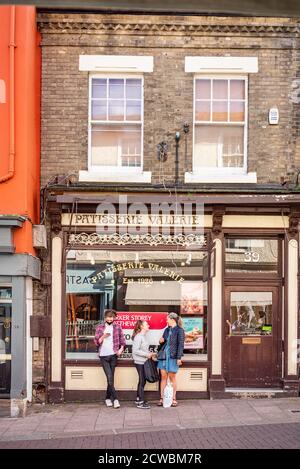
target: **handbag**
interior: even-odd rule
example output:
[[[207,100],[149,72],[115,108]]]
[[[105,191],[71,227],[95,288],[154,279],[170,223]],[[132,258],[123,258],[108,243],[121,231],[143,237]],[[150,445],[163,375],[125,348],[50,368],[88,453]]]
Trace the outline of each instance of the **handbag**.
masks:
[[[166,342],[162,344],[159,344],[158,348],[157,349],[157,359],[160,360],[166,360],[166,349],[165,351],[166,346]]]
[[[155,383],[155,382],[159,381],[159,376],[156,364],[152,359],[147,359],[145,363],[144,364],[144,372],[146,381],[147,381],[151,383]]]

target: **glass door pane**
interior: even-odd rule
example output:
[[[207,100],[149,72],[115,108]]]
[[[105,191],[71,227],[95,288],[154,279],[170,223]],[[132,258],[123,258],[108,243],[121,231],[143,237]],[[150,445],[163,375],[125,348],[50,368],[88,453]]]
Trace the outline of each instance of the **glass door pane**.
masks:
[[[272,311],[272,292],[268,291],[256,291],[254,292],[244,291],[230,293],[230,327],[232,335],[272,335],[273,316]]]

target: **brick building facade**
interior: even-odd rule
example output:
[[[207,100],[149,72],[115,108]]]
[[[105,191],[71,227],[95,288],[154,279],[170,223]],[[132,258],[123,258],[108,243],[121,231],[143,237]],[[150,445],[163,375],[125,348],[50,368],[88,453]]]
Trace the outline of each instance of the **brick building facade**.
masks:
[[[105,384],[91,340],[94,325],[101,319],[105,308],[114,307],[122,315],[148,314],[151,322],[156,314],[176,310],[201,333],[200,346],[187,348],[185,363],[179,374],[178,392],[183,396],[212,397],[237,395],[237,388],[265,389],[273,395],[298,395],[299,383],[295,349],[298,337],[298,227],[300,212],[298,176],[300,168],[299,117],[300,86],[299,23],[297,18],[220,17],[78,13],[43,13],[38,14],[38,25],[42,38],[42,70],[41,183],[44,188],[44,210],[48,233],[48,250],[43,259],[42,286],[35,285],[42,296],[43,284],[49,290],[52,331],[49,376],[46,383],[51,401],[102,397]],[[174,223],[167,243],[161,239],[130,237],[125,240],[121,237],[122,220],[116,223],[116,231],[110,236],[98,232],[94,217],[99,203],[109,202],[118,213],[119,195],[127,197],[126,208],[132,203],[178,203],[181,210],[186,201],[204,206],[204,217],[196,232],[197,254],[186,238],[176,238]],[[142,138],[138,164],[132,162],[138,147],[124,159],[124,152],[116,157],[112,134],[122,120]],[[124,396],[132,397],[137,378],[131,360],[129,347],[118,368],[117,387]],[[130,269],[132,282],[139,274],[144,283],[151,280],[152,295],[140,286],[125,285]],[[177,299],[178,285],[173,277],[180,273],[186,281],[186,292]],[[165,270],[166,279],[151,271],[153,257]],[[150,267],[144,273],[130,262],[142,258]],[[158,158],[158,144],[167,143],[166,158]],[[237,333],[233,326],[244,315],[245,324]],[[242,130],[240,135],[224,138],[238,126]],[[126,120],[118,115],[125,102]],[[140,118],[130,123],[130,111]],[[116,121],[110,124],[108,115],[115,113]],[[111,132],[105,138],[95,132]],[[110,281],[121,288],[107,287]],[[152,384],[147,391],[157,393]],[[42,368],[35,367],[37,377]]]
[[[193,74],[184,72],[185,56],[219,56],[258,57],[258,72],[249,76],[248,117],[249,124],[248,143],[248,170],[257,172],[257,183],[280,183],[281,178],[294,180],[300,162],[297,114],[299,96],[299,34],[297,19],[281,18],[249,18],[109,15],[93,14],[76,14],[62,15],[45,13],[39,15],[39,26],[42,33],[43,75],[42,88],[43,92],[42,113],[43,125],[42,168],[42,184],[47,183],[50,178],[58,173],[66,174],[87,169],[88,133],[88,74],[78,70],[79,55],[148,55],[154,58],[153,72],[144,75],[144,167],[146,171],[152,170],[152,184],[162,183],[163,171],[166,183],[174,180],[175,131],[181,130],[185,121],[191,126],[187,137],[187,151],[183,140],[180,146],[180,181],[184,183],[184,172],[192,170],[193,116]],[[156,146],[162,139],[169,143],[171,156],[162,168],[156,157]],[[268,125],[268,110],[277,105],[280,115],[280,123],[276,126]]]

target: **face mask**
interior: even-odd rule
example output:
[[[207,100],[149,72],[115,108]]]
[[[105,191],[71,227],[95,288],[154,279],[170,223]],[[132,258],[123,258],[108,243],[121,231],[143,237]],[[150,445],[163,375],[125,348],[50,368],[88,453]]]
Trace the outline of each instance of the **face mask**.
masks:
[[[105,320],[106,324],[110,325],[113,324],[113,320],[109,322],[109,321],[106,320],[106,322]]]

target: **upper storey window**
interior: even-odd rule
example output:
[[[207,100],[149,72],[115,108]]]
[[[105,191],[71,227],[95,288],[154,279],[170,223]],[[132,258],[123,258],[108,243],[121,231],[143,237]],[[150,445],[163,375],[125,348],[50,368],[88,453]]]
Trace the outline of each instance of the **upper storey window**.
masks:
[[[143,82],[142,78],[132,77],[91,77],[91,84],[90,115],[90,161],[91,167],[105,167],[110,166],[122,168],[136,168],[142,166],[143,96]]]
[[[209,78],[195,78],[194,123],[194,166],[195,170],[204,168],[215,169],[230,168],[231,171],[240,170],[246,170],[245,166],[246,162],[247,115],[246,111],[247,103],[247,82],[246,78],[224,78],[213,77]]]

